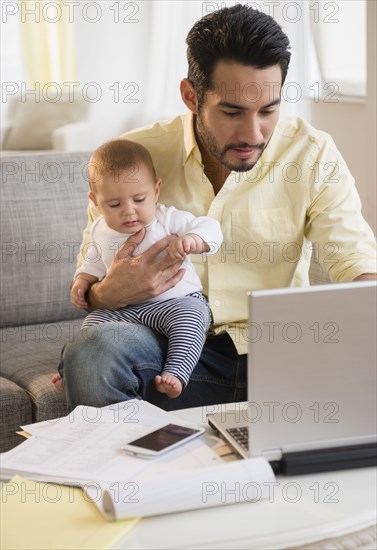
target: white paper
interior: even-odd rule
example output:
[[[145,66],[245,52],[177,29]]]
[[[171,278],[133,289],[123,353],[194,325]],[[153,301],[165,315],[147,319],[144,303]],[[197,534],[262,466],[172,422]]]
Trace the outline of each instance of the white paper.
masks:
[[[263,458],[251,458],[204,468],[175,471],[161,475],[154,469],[152,478],[150,469],[136,478],[131,483],[115,485],[110,487],[103,487],[102,498],[94,500],[91,490],[87,491],[88,496],[93,499],[107,520],[126,519],[137,517],[143,517],[244,502],[256,502],[268,496],[270,483],[275,481],[275,476],[269,463]]]
[[[143,435],[173,421],[182,425],[186,424],[172,415],[145,401],[131,400],[104,408],[87,407],[79,406],[69,415],[42,427],[27,426],[28,431],[35,435],[8,452],[1,455],[1,479],[8,480],[16,474],[39,481],[48,481],[75,485],[89,482],[104,483],[120,482],[122,480],[131,480],[149,465],[145,459],[128,456],[121,450],[121,446],[135,438]],[[185,452],[183,447],[170,452],[177,456],[184,456]]]
[[[108,520],[147,516],[247,501],[259,500],[268,494],[268,482],[274,481],[274,475],[268,462],[261,458],[224,462],[212,448],[217,439],[206,434],[153,459],[138,458],[127,454],[120,447],[132,440],[173,421],[181,425],[189,424],[145,401],[133,400],[102,408],[79,406],[68,416],[55,420],[22,427],[33,436],[10,451],[1,455],[1,479],[9,479],[17,474],[35,480],[82,486],[88,495]]]

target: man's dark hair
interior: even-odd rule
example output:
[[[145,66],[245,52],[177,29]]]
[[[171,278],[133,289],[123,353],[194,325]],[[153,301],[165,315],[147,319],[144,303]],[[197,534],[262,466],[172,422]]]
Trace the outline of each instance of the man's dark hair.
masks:
[[[204,96],[207,91],[213,89],[212,76],[217,63],[221,60],[235,61],[244,65],[261,69],[280,64],[283,84],[286,77],[291,54],[288,50],[290,46],[288,38],[274,19],[270,16],[258,10],[245,5],[238,4],[229,8],[224,8],[208,14],[194,24],[187,37],[188,78],[192,83],[197,94],[199,107],[204,100]]]

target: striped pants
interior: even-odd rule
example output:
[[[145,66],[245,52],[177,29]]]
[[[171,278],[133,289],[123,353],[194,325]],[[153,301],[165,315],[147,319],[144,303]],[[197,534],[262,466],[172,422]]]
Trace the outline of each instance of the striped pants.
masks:
[[[201,292],[195,292],[185,296],[164,301],[159,301],[127,306],[114,311],[110,310],[96,310],[90,313],[83,322],[82,329],[102,323],[120,323],[124,322],[144,325],[157,331],[168,338],[168,348],[166,361],[162,373],[174,375],[181,380],[185,387],[188,383],[190,376],[200,357],[211,321],[211,313],[208,303]]]

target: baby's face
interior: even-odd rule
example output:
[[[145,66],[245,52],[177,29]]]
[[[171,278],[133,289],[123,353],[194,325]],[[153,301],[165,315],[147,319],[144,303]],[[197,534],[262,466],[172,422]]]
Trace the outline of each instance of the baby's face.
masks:
[[[105,177],[102,181],[97,183],[95,195],[90,194],[90,197],[97,206],[103,216],[106,223],[110,228],[118,232],[128,234],[132,234],[136,233],[152,221],[155,215],[156,205],[160,189],[160,179],[156,182],[150,172],[143,164],[133,166],[132,170],[126,170],[116,175],[112,174]]]

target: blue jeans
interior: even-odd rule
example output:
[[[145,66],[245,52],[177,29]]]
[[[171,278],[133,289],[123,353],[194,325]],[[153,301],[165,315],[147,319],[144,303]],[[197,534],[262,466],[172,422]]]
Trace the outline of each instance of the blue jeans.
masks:
[[[104,323],[88,327],[80,332],[75,341],[66,345],[62,352],[62,360],[58,369],[64,380],[64,391],[71,410],[79,404],[100,407],[132,399],[144,399],[166,410],[175,410],[185,408],[246,400],[247,355],[238,355],[235,346],[227,333],[216,336],[208,335],[200,359],[191,376],[188,385],[178,398],[173,399],[155,390],[154,377],[162,371],[166,359],[167,347],[167,338],[148,327],[125,323]]]

